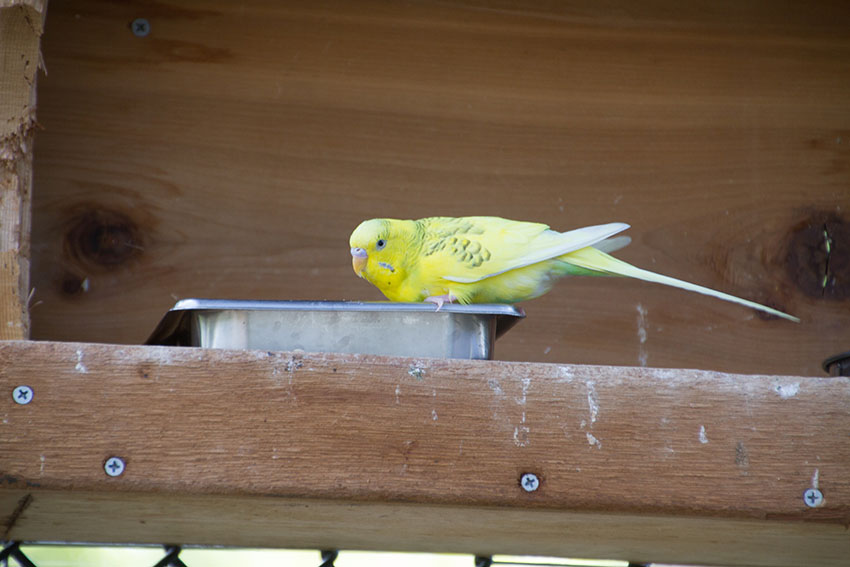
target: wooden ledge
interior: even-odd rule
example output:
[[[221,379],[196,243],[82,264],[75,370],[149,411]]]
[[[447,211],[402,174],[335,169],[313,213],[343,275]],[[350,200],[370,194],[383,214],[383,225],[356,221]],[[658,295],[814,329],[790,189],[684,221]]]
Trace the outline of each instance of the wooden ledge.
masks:
[[[737,375],[700,371],[342,355],[15,341],[0,343],[0,510],[2,539],[193,543],[230,545],[393,549],[491,553],[527,553],[729,565],[841,565],[850,551],[850,438],[847,434],[850,379]],[[12,401],[12,390],[23,383],[34,390],[33,402],[22,406]],[[103,465],[114,455],[127,463],[122,476],[106,476]],[[523,490],[518,479],[529,471],[542,481],[534,493]],[[825,500],[812,508],[802,498],[808,488],[818,488]]]

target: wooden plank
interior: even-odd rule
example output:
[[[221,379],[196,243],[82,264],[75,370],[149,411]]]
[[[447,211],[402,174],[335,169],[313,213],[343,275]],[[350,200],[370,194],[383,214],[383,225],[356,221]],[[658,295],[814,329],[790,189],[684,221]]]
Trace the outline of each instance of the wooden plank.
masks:
[[[661,561],[691,564],[764,566],[845,565],[849,545],[844,527],[831,524],[703,518],[673,518],[648,515],[625,515],[518,508],[464,506],[241,496],[121,493],[119,505],[114,493],[0,489],[0,510],[10,510],[27,501],[12,533],[26,541],[37,540],[47,532],[67,541],[90,539],[159,544],[184,541],[207,545],[289,548],[444,552],[490,554],[497,550],[525,555],[580,556],[596,558],[630,558],[638,562]]]
[[[3,0],[0,4],[0,127],[0,339],[20,339],[29,337],[28,300],[29,296],[30,236],[33,143],[35,124],[36,81],[40,62],[40,38],[43,31],[44,3],[36,0],[30,1]]]
[[[850,518],[850,438],[845,434],[850,402],[850,378],[811,378],[676,370],[342,355],[63,343],[11,342],[0,344],[0,393],[25,383],[35,391],[32,404],[15,405],[7,393],[0,411],[0,469],[7,539],[76,539],[90,541],[157,541],[167,532],[187,543],[214,542],[219,544],[310,547],[320,544],[394,549],[553,554],[728,565],[796,565],[805,557],[813,563],[837,565],[846,559]],[[125,474],[112,479],[103,472],[111,455],[125,459]],[[122,510],[120,521],[83,521],[109,507]],[[528,471],[542,479],[538,491],[524,492],[518,481]],[[814,486],[824,494],[822,506],[807,507],[802,494]],[[584,522],[572,535],[561,530]],[[466,527],[448,538],[450,528]]]
[[[751,311],[706,298],[639,282],[575,278],[525,306],[530,318],[502,340],[496,355],[513,360],[703,368],[735,372],[820,375],[823,358],[847,349],[850,341],[850,233],[847,211],[850,200],[850,13],[844,2],[651,2],[636,9],[632,2],[475,2],[208,1],[194,6],[168,1],[148,5],[75,0],[52,7],[44,47],[51,74],[41,83],[36,175],[33,336],[40,339],[140,343],[176,298],[379,299],[378,292],[352,274],[347,256],[349,233],[364,217],[491,214],[546,222],[559,229],[612,221],[630,222],[633,244],[620,255],[644,267],[691,280],[787,310],[803,319],[800,325],[763,319]],[[140,15],[151,21],[151,35],[135,38],[127,24]],[[825,226],[833,245],[827,262]]]

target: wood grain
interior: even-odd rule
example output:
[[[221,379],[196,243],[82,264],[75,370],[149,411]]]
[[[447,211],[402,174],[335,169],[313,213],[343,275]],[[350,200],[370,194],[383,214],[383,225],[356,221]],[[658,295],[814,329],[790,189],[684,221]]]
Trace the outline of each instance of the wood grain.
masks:
[[[0,489],[8,539],[127,541],[155,541],[167,527],[185,543],[209,543],[220,531],[203,527],[257,511],[257,524],[269,523],[269,531],[235,520],[221,544],[314,546],[318,540],[276,530],[297,517],[319,532],[329,525],[323,544],[338,536],[346,547],[370,527],[376,534],[355,547],[436,550],[448,526],[461,526],[479,510],[492,510],[445,543],[443,551],[539,552],[696,563],[793,565],[802,556],[833,564],[848,551],[847,526],[850,522],[849,439],[845,434],[850,402],[850,379],[729,374],[701,371],[320,354],[63,343],[9,342],[0,344],[0,393],[25,383],[35,391],[33,403],[17,406],[7,395],[0,409]],[[84,522],[66,510],[101,510],[110,503],[134,513],[119,522]],[[571,547],[585,531],[567,537],[547,523],[566,525],[585,520],[600,531],[583,545]],[[128,466],[121,477],[107,478],[102,467],[110,456],[121,456]],[[192,518],[194,529],[156,508],[168,499],[188,510],[178,518]],[[443,527],[406,531],[421,509]],[[542,481],[538,491],[527,494],[518,484],[524,472],[534,472]],[[814,485],[825,495],[823,506],[809,508],[802,493]],[[500,543],[514,516],[527,526]],[[289,520],[273,519],[273,510],[302,509]],[[754,526],[731,540],[715,539],[739,526]],[[621,526],[616,530],[602,530],[608,521]],[[225,496],[239,502],[232,511]],[[523,543],[524,533],[538,533]]]
[[[496,550],[511,554],[616,558],[630,558],[637,563],[657,561],[692,565],[798,567],[802,565],[845,566],[848,549],[846,530],[841,526],[794,522],[638,516],[515,508],[467,507],[384,502],[239,496],[101,492],[0,489],[0,510],[11,510],[23,501],[28,503],[11,533],[21,540],[36,541],[49,534],[67,541],[108,541],[159,544],[176,540],[212,546],[266,547],[322,549],[451,552],[490,555]]]
[[[646,2],[438,2],[255,2],[156,3],[141,10],[153,28],[148,38],[134,37],[128,23],[141,14],[137,4],[90,1],[61,2],[52,7],[43,46],[50,74],[39,87],[41,132],[36,145],[33,336],[40,339],[141,343],[176,298],[379,299],[380,295],[350,271],[347,238],[359,221],[368,217],[490,214],[546,222],[559,229],[612,221],[630,222],[633,244],[619,255],[640,266],[770,304],[802,318],[803,324],[763,319],[752,311],[685,292],[622,279],[572,279],[525,306],[530,317],[500,341],[496,356],[514,360],[704,368],[733,372],[820,375],[822,359],[847,349],[850,341],[850,106],[850,13],[845,2]]]
[[[37,1],[0,1],[0,120],[0,339],[23,339],[29,336],[30,322],[28,308],[30,273],[30,231],[32,196],[33,145],[35,125],[36,84],[40,61],[40,38],[43,31],[44,3]]]

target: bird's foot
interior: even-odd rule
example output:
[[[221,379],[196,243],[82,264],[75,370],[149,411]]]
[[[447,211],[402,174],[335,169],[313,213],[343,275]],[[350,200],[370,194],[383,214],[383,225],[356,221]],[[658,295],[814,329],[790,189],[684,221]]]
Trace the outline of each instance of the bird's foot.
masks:
[[[440,311],[444,303],[453,303],[458,299],[450,293],[447,294],[438,296],[431,296],[427,297],[422,301],[427,302],[436,303],[437,307],[435,311]]]

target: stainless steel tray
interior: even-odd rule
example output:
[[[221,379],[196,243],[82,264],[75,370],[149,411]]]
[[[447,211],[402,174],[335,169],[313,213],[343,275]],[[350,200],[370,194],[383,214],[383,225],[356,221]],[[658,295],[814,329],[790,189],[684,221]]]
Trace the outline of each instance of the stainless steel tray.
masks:
[[[187,299],[179,301],[164,317],[145,344],[244,349],[360,353],[389,355],[478,359],[492,359],[494,341],[525,316],[512,305],[490,304],[462,305],[447,304],[439,311],[429,303],[239,300]]]

